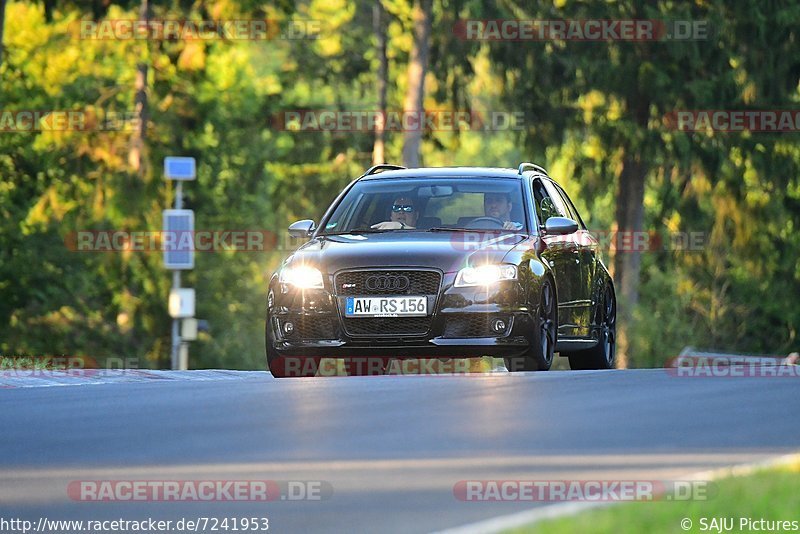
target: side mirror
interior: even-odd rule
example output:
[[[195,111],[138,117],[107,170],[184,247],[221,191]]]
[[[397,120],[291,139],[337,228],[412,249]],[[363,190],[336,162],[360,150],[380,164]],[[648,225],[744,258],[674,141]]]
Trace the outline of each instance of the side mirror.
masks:
[[[293,223],[289,226],[288,231],[290,236],[300,238],[308,237],[315,229],[315,221],[306,219],[308,220],[301,220]]]
[[[549,217],[545,223],[545,232],[549,235],[567,235],[576,232],[579,228],[578,223],[570,218],[562,217]]]

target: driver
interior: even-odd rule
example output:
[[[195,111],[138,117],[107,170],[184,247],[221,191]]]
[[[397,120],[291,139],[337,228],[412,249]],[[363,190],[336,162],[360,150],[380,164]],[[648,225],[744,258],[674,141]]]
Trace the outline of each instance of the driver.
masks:
[[[518,230],[522,228],[523,224],[511,220],[510,214],[513,206],[509,193],[485,193],[484,198],[484,208],[486,216],[495,218],[503,221],[503,229],[512,230]]]
[[[376,229],[415,229],[418,217],[417,208],[413,198],[404,194],[395,198],[391,207],[390,221],[383,222],[372,225],[371,228]]]

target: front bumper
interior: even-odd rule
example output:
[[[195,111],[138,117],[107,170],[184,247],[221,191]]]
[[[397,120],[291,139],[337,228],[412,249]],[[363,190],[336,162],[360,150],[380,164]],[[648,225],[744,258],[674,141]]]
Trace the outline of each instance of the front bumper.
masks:
[[[533,336],[535,330],[525,290],[518,281],[503,281],[489,288],[457,288],[453,286],[455,273],[444,273],[438,295],[429,296],[430,315],[426,321],[417,321],[417,329],[405,318],[381,318],[370,328],[359,329],[360,335],[352,335],[352,321],[364,321],[369,319],[345,319],[341,311],[341,298],[327,289],[301,291],[272,281],[266,324],[268,350],[276,356],[347,358],[354,357],[431,358],[466,358],[484,356],[511,357],[523,354],[535,343]],[[503,321],[505,328],[491,328],[497,320]],[[287,332],[287,323],[291,323],[291,332]]]

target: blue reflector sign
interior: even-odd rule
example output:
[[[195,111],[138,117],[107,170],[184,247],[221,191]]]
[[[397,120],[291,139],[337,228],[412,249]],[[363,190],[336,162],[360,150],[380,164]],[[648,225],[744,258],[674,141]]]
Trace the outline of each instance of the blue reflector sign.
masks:
[[[195,249],[194,228],[194,210],[182,209],[168,209],[163,211],[163,230],[161,247],[163,251],[165,268],[173,270],[194,269],[194,253]]]
[[[164,160],[164,175],[166,179],[177,180],[194,180],[196,176],[196,165],[195,158],[191,157],[166,157]]]

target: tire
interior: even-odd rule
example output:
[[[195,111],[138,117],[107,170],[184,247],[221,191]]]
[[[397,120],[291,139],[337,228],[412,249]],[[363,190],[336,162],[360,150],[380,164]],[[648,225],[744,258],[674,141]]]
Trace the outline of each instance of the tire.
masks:
[[[536,343],[521,356],[512,358],[505,358],[506,367],[510,372],[531,371],[545,371],[550,369],[554,359],[554,351],[557,340],[557,332],[558,324],[556,295],[551,278],[545,278],[542,284],[540,297],[534,322],[536,330],[535,337]]]
[[[590,370],[611,369],[615,368],[616,342],[616,301],[613,287],[608,283],[603,292],[597,313],[598,323],[601,330],[600,339],[594,348],[563,354],[568,357],[571,370]]]

